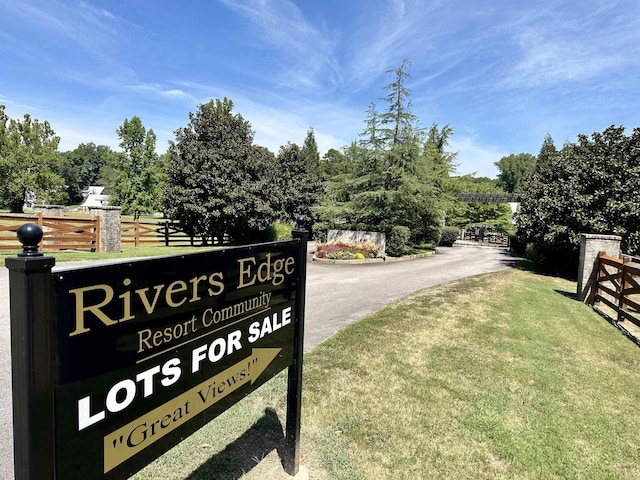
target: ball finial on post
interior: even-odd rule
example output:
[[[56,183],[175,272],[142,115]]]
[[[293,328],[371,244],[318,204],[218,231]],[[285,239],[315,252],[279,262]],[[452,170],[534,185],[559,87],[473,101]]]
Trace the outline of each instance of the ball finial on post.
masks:
[[[305,228],[306,220],[304,216],[298,216],[296,219],[296,230],[304,230]]]
[[[43,231],[41,227],[33,223],[27,223],[18,228],[17,233],[17,237],[22,245],[23,251],[17,254],[18,257],[28,257],[43,256],[43,254],[38,251],[38,246],[43,237]]]

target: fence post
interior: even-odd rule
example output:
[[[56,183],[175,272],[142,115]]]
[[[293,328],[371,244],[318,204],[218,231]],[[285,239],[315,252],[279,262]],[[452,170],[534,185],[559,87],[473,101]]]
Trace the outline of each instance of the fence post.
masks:
[[[101,234],[101,222],[99,217],[93,217],[95,223],[94,232],[95,240],[94,244],[94,248],[92,248],[92,252],[100,252],[100,244],[101,244],[100,240],[102,235]]]
[[[43,235],[42,229],[37,224],[29,223],[21,226],[16,233],[23,246],[23,251],[4,260],[9,272],[11,340],[14,440],[14,479],[19,480],[51,480],[55,479],[54,464],[55,451],[53,399],[54,395],[52,361],[54,357],[53,336],[54,317],[51,289],[51,270],[55,263],[55,258],[45,256],[37,250]]]
[[[620,285],[619,298],[617,316],[617,322],[620,322],[624,320],[622,313],[622,311],[626,308],[624,299],[625,301],[624,293],[626,285],[626,266],[623,259],[621,259],[622,265],[621,263],[620,272],[621,272]]]
[[[169,228],[168,221],[165,221],[164,224],[164,230],[165,246],[169,247]]]
[[[296,294],[296,312],[294,328],[294,356],[292,365],[288,368],[288,379],[286,425],[286,440],[287,450],[285,470],[290,475],[297,475],[299,468],[300,440],[301,422],[302,388],[304,322],[306,286],[307,245],[309,233],[304,227],[305,221],[302,216],[296,219],[296,227],[292,233],[294,239],[299,239],[298,264],[298,284]]]

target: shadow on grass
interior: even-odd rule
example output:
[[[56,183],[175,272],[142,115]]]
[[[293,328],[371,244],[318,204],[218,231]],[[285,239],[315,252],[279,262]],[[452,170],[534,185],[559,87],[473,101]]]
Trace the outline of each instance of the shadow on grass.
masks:
[[[245,432],[238,438],[212,457],[189,475],[186,480],[233,480],[238,479],[255,467],[261,460],[274,450],[278,453],[283,468],[292,465],[293,461],[286,447],[286,440],[282,424],[275,410],[267,408],[262,416]]]
[[[571,292],[555,289],[554,290],[555,292],[566,297],[566,298],[577,301],[577,293],[575,292]]]
[[[569,281],[575,282],[577,279],[577,265],[575,274],[570,274],[543,267],[541,264],[530,260],[524,257],[514,256],[515,262],[514,268],[521,270],[544,276],[558,278],[562,278]]]
[[[629,340],[633,342],[636,346],[640,347],[640,339],[635,335],[624,327],[621,323],[611,316],[604,311],[594,306],[591,306],[592,310],[617,329]]]

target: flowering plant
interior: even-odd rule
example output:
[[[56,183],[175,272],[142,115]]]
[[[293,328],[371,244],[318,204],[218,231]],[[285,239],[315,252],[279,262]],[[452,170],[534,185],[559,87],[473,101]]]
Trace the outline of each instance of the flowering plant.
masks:
[[[366,259],[369,258],[379,258],[383,256],[383,253],[378,245],[370,241],[361,240],[356,244],[351,244],[342,242],[332,243],[318,244],[316,248],[316,257],[321,258],[337,260]]]

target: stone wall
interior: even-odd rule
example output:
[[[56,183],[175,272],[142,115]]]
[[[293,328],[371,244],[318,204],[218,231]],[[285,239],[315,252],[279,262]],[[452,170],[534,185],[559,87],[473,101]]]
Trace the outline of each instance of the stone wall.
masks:
[[[382,252],[386,252],[386,233],[380,232],[357,231],[329,229],[327,232],[327,243],[334,243],[341,242],[351,244],[357,244],[363,241],[369,241],[379,246]]]
[[[593,303],[595,294],[595,284],[597,276],[597,258],[599,252],[604,252],[608,255],[614,257],[621,257],[621,237],[616,235],[580,234],[581,244],[578,270],[577,293],[577,300],[591,304]]]
[[[41,213],[45,216],[63,216],[65,211],[65,207],[60,205],[35,205],[33,208],[35,213]]]

